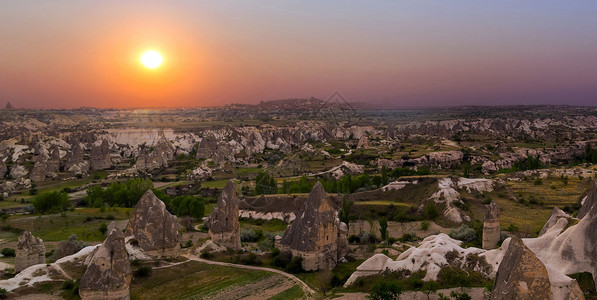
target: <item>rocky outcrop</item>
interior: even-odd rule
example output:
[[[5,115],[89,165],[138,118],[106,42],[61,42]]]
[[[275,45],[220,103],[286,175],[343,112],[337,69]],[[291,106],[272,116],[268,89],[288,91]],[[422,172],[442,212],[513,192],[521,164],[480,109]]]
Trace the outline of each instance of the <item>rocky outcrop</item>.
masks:
[[[70,152],[68,152],[66,156],[65,169],[70,171],[70,169],[74,166],[79,165],[84,162],[84,150],[80,142],[76,142],[71,145],[71,148]]]
[[[11,168],[10,172],[10,176],[14,179],[19,179],[24,177],[29,173],[25,167],[21,165],[15,165]]]
[[[524,243],[519,238],[512,238],[507,251],[499,267],[492,292],[491,299],[551,299],[551,286],[549,276],[546,267]]]
[[[49,158],[47,155],[42,152],[43,153],[39,155],[34,159],[35,163],[30,175],[30,179],[35,182],[43,181],[46,177],[48,172],[48,167],[47,162]]]
[[[483,231],[482,248],[487,250],[496,248],[499,242],[500,238],[500,228],[499,217],[500,213],[499,208],[496,203],[492,201],[488,206],[485,216],[483,227]]]
[[[19,272],[25,269],[30,266],[38,264],[45,264],[45,247],[42,240],[33,236],[29,231],[24,231],[22,235],[18,238],[18,242],[16,250],[15,265],[15,271]]]
[[[54,261],[63,257],[71,255],[76,253],[85,247],[86,243],[79,241],[77,235],[73,234],[66,240],[60,241],[57,246],[54,253],[53,257]]]
[[[151,151],[148,149],[140,153],[136,164],[136,168],[141,171],[148,171],[168,166],[168,162],[174,158],[175,149],[170,142],[166,139],[162,133],[160,138]]]
[[[59,173],[61,164],[60,159],[60,151],[58,147],[54,146],[51,151],[49,160],[47,162],[47,171],[51,173]]]
[[[124,235],[119,230],[113,230],[108,236],[101,246],[94,252],[89,264],[83,276],[80,281],[79,290],[79,294],[83,300],[97,300],[101,299],[126,300],[130,298],[129,288],[132,275],[127,251],[125,246]]]
[[[4,178],[8,171],[7,167],[6,166],[2,160],[0,158],[0,179]]]
[[[217,205],[214,209],[209,220],[209,234],[211,239],[218,245],[236,250],[241,249],[239,214],[239,200],[236,194],[234,181],[230,180],[227,184],[218,198]]]
[[[111,168],[112,164],[110,156],[110,147],[108,141],[104,139],[99,146],[94,145],[91,149],[90,157],[89,162],[91,170],[103,170]]]
[[[148,190],[139,200],[129,219],[126,230],[126,236],[132,236],[136,241],[141,249],[148,255],[162,257],[162,256],[175,257],[179,255],[180,250],[177,218],[168,212],[164,203],[159,199],[155,195],[151,190]]]
[[[284,250],[290,251],[295,256],[299,256],[303,257],[303,269],[308,270],[329,269],[333,268],[344,255],[346,255],[348,249],[346,241],[347,229],[346,224],[339,221],[338,212],[329,196],[328,195],[319,181],[313,188],[306,201],[302,209],[299,211],[295,220],[285,231],[280,243],[280,247]]]
[[[577,215],[578,218],[581,219],[587,215],[594,206],[597,206],[597,181],[595,182],[594,182],[592,187],[589,191],[587,195],[583,198],[582,205]]]
[[[562,210],[556,207],[554,207],[550,216],[544,225],[542,229],[539,234],[539,236],[543,235],[545,233],[551,228],[555,225],[557,224],[558,220],[562,218],[566,219],[566,223],[568,223],[568,219],[572,217],[566,213]]]

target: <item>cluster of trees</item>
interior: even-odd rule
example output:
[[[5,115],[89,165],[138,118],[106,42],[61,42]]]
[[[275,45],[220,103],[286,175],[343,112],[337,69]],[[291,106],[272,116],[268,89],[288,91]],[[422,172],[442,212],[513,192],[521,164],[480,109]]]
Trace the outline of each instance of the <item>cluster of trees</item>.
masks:
[[[31,202],[37,212],[41,214],[52,213],[56,213],[64,211],[71,208],[72,205],[66,192],[60,191],[54,191],[41,194],[32,199]]]
[[[197,197],[189,195],[184,195],[173,197],[168,196],[167,194],[160,190],[153,190],[154,194],[161,200],[164,202],[167,208],[171,213],[181,217],[189,216],[194,218],[198,220],[202,219],[205,213],[205,206],[206,200],[201,197]]]
[[[369,190],[374,187],[380,187],[387,184],[391,181],[403,176],[417,176],[428,175],[432,172],[427,168],[421,168],[414,170],[407,168],[403,168],[389,169],[383,166],[380,175],[369,176],[368,174],[364,173],[360,175],[355,175],[345,174],[341,179],[327,178],[319,179],[327,193],[342,193],[346,194],[353,193],[359,190]],[[255,179],[255,193],[259,195],[281,193],[279,194],[309,193],[313,187],[316,181],[310,181],[305,174],[297,181],[284,181],[279,189],[274,178],[266,172],[260,172]]]
[[[87,202],[90,207],[101,207],[106,205],[110,206],[129,207],[134,207],[143,194],[149,189],[153,188],[153,182],[147,178],[134,178],[123,183],[117,182],[112,183],[105,188],[99,186],[93,186],[87,189]]]

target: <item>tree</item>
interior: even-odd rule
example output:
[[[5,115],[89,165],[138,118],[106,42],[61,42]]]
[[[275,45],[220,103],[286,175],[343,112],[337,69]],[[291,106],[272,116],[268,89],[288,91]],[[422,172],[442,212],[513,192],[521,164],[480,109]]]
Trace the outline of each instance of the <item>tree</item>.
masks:
[[[274,178],[270,176],[267,172],[261,172],[256,176],[255,183],[255,190],[256,194],[264,195],[265,194],[275,194],[277,191],[277,184]]]
[[[387,229],[388,225],[387,220],[385,217],[382,217],[379,221],[381,238],[382,240],[386,240],[387,238]]]
[[[450,295],[450,296],[456,300],[470,300],[472,299],[470,295],[464,292],[459,293],[455,291],[452,291]]]
[[[440,285],[435,281],[428,281],[423,284],[422,291],[427,295],[427,299],[429,300],[431,294],[435,294],[440,287]]]
[[[439,216],[439,212],[436,206],[433,202],[429,202],[429,203],[425,205],[424,210],[424,215],[428,218],[430,219],[434,219],[438,217]]]
[[[348,226],[349,222],[349,215],[354,202],[350,200],[348,200],[346,196],[344,196],[342,202],[342,206],[339,212],[339,215],[340,221],[346,223]]]
[[[388,179],[388,171],[386,166],[383,166],[381,172],[381,182],[383,185],[387,185],[389,180]]]
[[[402,292],[401,288],[396,281],[384,279],[375,283],[371,290],[371,294],[367,297],[372,300],[392,300],[397,299]]]
[[[60,191],[50,192],[41,194],[35,197],[31,202],[37,212],[41,214],[50,213],[55,213],[64,211],[68,209],[72,206],[71,202],[69,200],[67,193]]]
[[[330,287],[331,283],[332,276],[332,272],[327,268],[324,268],[326,269],[320,270],[317,274],[317,283],[316,283],[318,287],[322,292],[325,297],[326,293]]]

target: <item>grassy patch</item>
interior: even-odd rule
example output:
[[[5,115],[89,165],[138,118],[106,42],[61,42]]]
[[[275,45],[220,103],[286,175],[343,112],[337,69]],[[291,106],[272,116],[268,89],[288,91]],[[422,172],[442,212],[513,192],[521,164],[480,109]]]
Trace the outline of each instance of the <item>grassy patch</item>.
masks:
[[[294,285],[294,286],[275,296],[267,299],[270,300],[276,300],[295,299],[299,299],[303,298],[304,294],[304,293],[300,286],[296,285]]]
[[[270,272],[249,270],[212,265],[192,261],[173,267],[153,270],[152,275],[146,278],[134,278],[131,284],[131,299],[181,299],[192,298],[197,295],[207,296],[215,294],[222,290],[234,287],[240,287],[260,281],[274,274]]]

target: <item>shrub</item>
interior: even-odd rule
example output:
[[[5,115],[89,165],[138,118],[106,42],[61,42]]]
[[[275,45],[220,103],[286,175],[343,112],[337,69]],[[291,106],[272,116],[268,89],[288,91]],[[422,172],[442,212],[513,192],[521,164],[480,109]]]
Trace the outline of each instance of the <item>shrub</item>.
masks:
[[[277,267],[285,269],[292,259],[292,255],[290,251],[279,252],[279,250],[278,249],[278,254],[274,256],[272,250],[272,258],[273,256],[272,264]]]
[[[465,242],[470,242],[476,239],[477,237],[475,230],[463,224],[458,229],[449,231],[449,235],[450,237],[456,239],[461,240]]]
[[[100,231],[102,235],[106,234],[107,230],[108,230],[107,225],[106,223],[102,223],[99,228],[99,232]]]
[[[438,217],[439,215],[439,211],[436,206],[435,203],[431,202],[427,204],[426,204],[424,208],[424,214],[427,218],[432,219],[434,219]]]
[[[151,275],[152,271],[151,267],[149,266],[142,266],[133,272],[134,276],[139,277],[148,277]]]
[[[64,281],[61,287],[61,288],[65,290],[69,290],[73,288],[75,284],[74,280],[68,279]]]
[[[11,248],[4,248],[0,251],[0,255],[1,254],[6,257],[15,257],[15,249]]]
[[[430,223],[427,221],[422,221],[420,225],[421,230],[425,231],[429,229]]]
[[[285,269],[286,272],[291,273],[300,273],[304,271],[302,267],[302,257],[300,256],[294,256],[286,266]]]
[[[397,299],[402,292],[402,291],[399,285],[396,281],[384,279],[377,282],[372,287],[370,296],[367,298],[374,300],[380,300]]]

